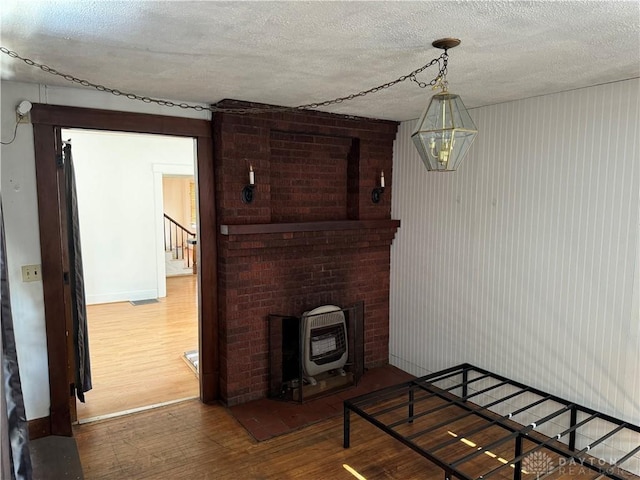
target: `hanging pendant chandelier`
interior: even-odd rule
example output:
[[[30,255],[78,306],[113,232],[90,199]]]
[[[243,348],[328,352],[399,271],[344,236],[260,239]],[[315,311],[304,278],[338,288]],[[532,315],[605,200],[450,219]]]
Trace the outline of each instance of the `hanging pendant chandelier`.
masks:
[[[420,118],[412,135],[412,139],[424,164],[429,171],[455,171],[466,155],[477,134],[477,129],[459,95],[448,92],[446,77],[446,69],[448,57],[447,50],[460,44],[460,39],[446,38],[434,41],[432,45],[437,48],[444,49],[442,72],[434,88],[442,88],[441,92],[434,95]]]

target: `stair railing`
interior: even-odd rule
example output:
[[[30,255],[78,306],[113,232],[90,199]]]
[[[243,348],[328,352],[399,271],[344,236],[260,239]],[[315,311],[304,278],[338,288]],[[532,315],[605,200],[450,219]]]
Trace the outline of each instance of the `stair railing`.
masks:
[[[195,238],[196,234],[190,231],[165,213],[164,216],[164,239],[165,251],[172,251],[175,259],[186,259],[186,265],[188,269],[191,265],[191,259],[189,254],[185,255],[185,249],[188,248],[188,244],[187,240],[190,238]]]

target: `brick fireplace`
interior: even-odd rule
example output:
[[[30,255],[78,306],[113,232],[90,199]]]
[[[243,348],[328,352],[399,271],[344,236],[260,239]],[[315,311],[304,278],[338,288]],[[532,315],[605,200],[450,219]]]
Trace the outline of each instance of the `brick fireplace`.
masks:
[[[364,301],[364,344],[366,368],[384,365],[388,360],[388,335],[390,247],[400,221],[390,219],[393,144],[398,123],[315,112],[279,112],[259,115],[216,114],[213,121],[218,233],[218,270],[220,397],[223,402],[231,406],[266,396],[268,387],[268,314],[299,315],[324,303],[344,307]],[[247,183],[250,164],[256,173],[253,203],[243,203],[241,192]],[[380,171],[384,171],[387,186],[379,203],[372,203],[371,192],[379,183]],[[253,105],[227,99],[220,106],[245,107]]]

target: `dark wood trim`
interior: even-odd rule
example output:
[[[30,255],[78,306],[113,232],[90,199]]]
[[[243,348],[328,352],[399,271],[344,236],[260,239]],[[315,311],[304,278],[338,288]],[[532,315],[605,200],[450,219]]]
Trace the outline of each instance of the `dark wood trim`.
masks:
[[[295,232],[326,231],[351,230],[389,228],[397,229],[400,225],[400,220],[388,219],[381,219],[379,220],[355,220],[333,221],[309,222],[281,223],[257,224],[233,225],[220,225],[220,231],[222,235],[240,235]]]
[[[42,270],[51,408],[50,413],[50,434],[72,436],[69,400],[69,387],[66,376],[67,362],[63,273],[61,242],[61,220],[57,195],[55,148],[55,127],[81,128],[194,137],[197,142],[198,183],[200,188],[199,203],[201,222],[201,236],[198,240],[200,281],[201,313],[199,321],[200,345],[204,373],[201,377],[201,397],[203,401],[212,402],[217,398],[219,371],[216,265],[215,204],[211,126],[210,121],[164,116],[50,105],[35,104],[31,112],[31,120],[33,124]]]
[[[200,371],[199,376],[201,401],[205,403],[211,403],[217,400],[219,396],[219,375],[220,377],[217,313],[218,309],[217,284],[217,274],[216,211],[214,198],[215,186],[215,177],[213,157],[213,143],[211,137],[197,137],[197,173],[199,220],[198,249],[199,301],[200,311],[199,332]]]
[[[51,435],[51,419],[48,415],[47,417],[29,420],[28,422],[29,439],[33,440]]]
[[[41,104],[34,104],[30,114],[32,123],[51,125],[69,128],[79,128],[153,134],[162,134],[178,136],[199,137],[210,137],[210,122],[205,120],[117,111]]]
[[[51,434],[68,436],[72,435],[71,424],[71,413],[69,407],[69,388],[67,376],[67,350],[65,288],[63,280],[63,255],[61,237],[61,218],[59,206],[57,178],[55,126],[51,125],[44,125],[33,123],[36,178],[38,202],[38,213],[40,232],[41,258],[46,332],[49,373]]]

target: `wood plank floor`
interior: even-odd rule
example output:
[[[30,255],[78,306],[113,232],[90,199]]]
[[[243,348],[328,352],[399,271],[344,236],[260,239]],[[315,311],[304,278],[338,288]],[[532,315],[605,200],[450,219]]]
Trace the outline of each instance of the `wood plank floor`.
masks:
[[[342,449],[341,418],[335,418],[298,431],[260,443],[255,442],[222,406],[205,406],[196,400],[186,402],[132,415],[75,427],[75,434],[86,479],[188,479],[192,480],[243,479],[354,479],[353,475],[343,468],[343,464],[349,465],[368,479],[442,478],[442,473],[412,451],[361,421],[355,426],[352,440],[354,447],[347,450]]]
[[[195,276],[167,277],[167,297],[160,299],[158,303],[134,306],[127,302],[88,306],[88,324],[93,385],[93,389],[86,393],[86,403],[76,402],[79,421],[150,405],[199,396],[198,380],[182,358],[183,352],[198,349],[198,331],[197,280]]]
[[[342,449],[342,417],[334,418],[257,444],[223,407],[202,405],[197,399],[181,403],[122,417],[73,427],[86,479],[117,479],[262,480],[266,479],[343,480],[365,479],[378,480],[444,479],[443,472],[418,454],[356,416],[352,415],[351,449]],[[596,478],[592,471],[566,468],[551,475],[550,480],[584,480]],[[446,452],[454,458],[473,452],[474,448],[459,442]],[[471,465],[473,469],[482,463],[490,468],[501,464],[487,455],[480,455]],[[487,444],[497,435],[503,436],[505,431],[488,431],[488,437],[474,436],[473,441]],[[504,480],[513,478],[513,469],[507,468],[490,478]],[[513,452],[510,447],[496,453],[510,459]],[[537,475],[533,473],[522,474],[523,480],[535,480]],[[473,421],[468,426],[456,425],[462,431],[473,426]],[[349,472],[344,465],[351,467],[360,477]],[[557,465],[557,457],[551,453],[551,457]]]

